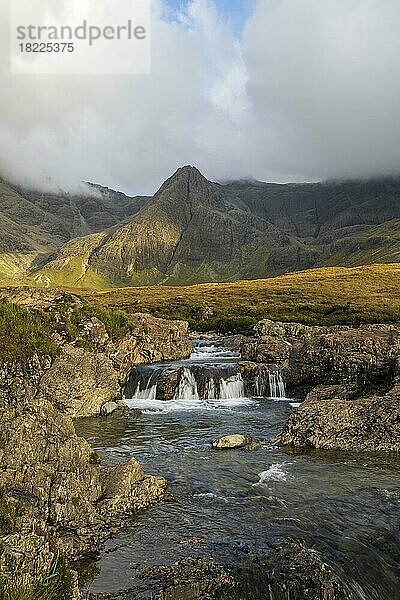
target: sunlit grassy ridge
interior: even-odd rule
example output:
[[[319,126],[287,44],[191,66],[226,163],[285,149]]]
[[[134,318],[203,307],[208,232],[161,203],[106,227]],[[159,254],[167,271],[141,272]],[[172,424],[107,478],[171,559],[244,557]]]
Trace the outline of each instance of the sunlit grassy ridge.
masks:
[[[264,280],[239,281],[234,283],[205,284],[183,287],[154,286],[150,287],[121,288],[100,292],[83,292],[87,298],[106,307],[118,308],[128,312],[149,312],[160,317],[188,319],[193,329],[206,331],[210,330],[248,332],[257,321],[263,318],[286,321],[297,321],[309,324],[352,324],[382,322],[389,323],[400,322],[400,264],[375,265],[352,268],[323,268],[299,272]]]

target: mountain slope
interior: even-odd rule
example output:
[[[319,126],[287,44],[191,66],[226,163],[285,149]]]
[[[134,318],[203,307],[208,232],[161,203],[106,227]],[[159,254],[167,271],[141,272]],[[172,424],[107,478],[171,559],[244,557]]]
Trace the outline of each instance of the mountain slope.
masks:
[[[276,248],[286,248],[285,259],[280,258],[278,262],[288,268],[297,258],[310,255],[309,262],[313,261],[313,249],[309,250],[303,242],[282,231],[264,218],[253,214],[249,208],[241,206],[236,197],[230,197],[223,186],[207,181],[195,167],[183,167],[164,183],[149,203],[126,225],[105,232],[101,240],[93,237],[73,241],[63,248],[58,257],[46,266],[46,276],[53,280],[55,272],[67,269],[77,256],[82,257],[82,267],[106,277],[109,281],[123,284],[142,283],[175,283],[235,279],[245,274],[250,277],[256,277],[269,270],[277,272],[283,268],[274,265]]]
[[[67,285],[84,287],[92,278],[98,278],[98,285],[183,284],[265,277],[321,266],[343,266],[400,261],[400,182],[396,180],[277,185],[254,182],[234,182],[223,185],[210,182],[195,168],[187,166],[180,169],[164,183],[155,195],[128,223],[108,229],[100,234],[72,240],[39,273],[49,284],[57,282]]]
[[[26,273],[28,269],[42,262],[70,239],[95,232],[122,222],[136,214],[149,199],[141,197],[130,198],[121,193],[99,186],[89,185],[87,195],[79,196],[72,196],[66,193],[48,194],[20,189],[0,180],[0,276],[7,277],[19,276]]]

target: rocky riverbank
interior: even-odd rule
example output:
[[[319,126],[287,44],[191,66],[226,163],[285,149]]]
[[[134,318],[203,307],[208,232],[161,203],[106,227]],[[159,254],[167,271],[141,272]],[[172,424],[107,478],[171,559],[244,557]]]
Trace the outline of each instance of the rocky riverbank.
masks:
[[[136,314],[128,322],[119,314],[99,312],[82,302],[78,297],[56,292],[19,288],[2,291],[1,322],[3,342],[0,371],[0,462],[0,589],[7,593],[14,591],[32,598],[75,598],[79,597],[75,575],[67,565],[89,552],[95,552],[102,540],[123,523],[126,518],[163,498],[167,484],[163,478],[146,475],[138,462],[133,459],[108,470],[102,469],[99,457],[85,440],[76,435],[71,417],[98,415],[106,404],[114,401],[117,408],[121,403],[122,387],[132,364],[187,357],[191,349],[187,323],[154,319],[150,315]],[[10,304],[4,297],[11,298],[15,304]]]
[[[178,600],[185,598],[192,600],[240,600],[247,597],[256,600],[265,600],[265,590],[269,590],[271,598],[297,600],[347,600],[352,597],[344,585],[329,566],[313,551],[300,542],[288,539],[282,542],[268,553],[258,556],[249,557],[249,563],[246,567],[223,565],[203,558],[190,557],[172,564],[142,569],[140,573],[141,585],[133,589],[114,594],[91,594],[88,600],[138,600],[144,597],[151,597],[157,600]]]
[[[266,320],[256,325],[254,338],[242,338],[240,343],[242,358],[256,362],[270,363],[282,373],[285,380],[287,395],[305,399],[300,408],[291,415],[282,433],[276,441],[283,445],[329,449],[346,450],[400,452],[400,326],[388,325],[370,325],[353,328],[341,326],[333,327],[309,327],[294,323],[278,323]]]
[[[164,498],[166,479],[147,474],[134,458],[108,469],[102,469],[99,457],[85,440],[76,435],[72,418],[104,415],[119,410],[129,410],[122,400],[122,390],[134,365],[182,360],[188,357],[192,349],[187,322],[162,320],[145,314],[130,315],[91,306],[77,296],[61,292],[23,288],[0,290],[0,323],[3,343],[0,349],[0,462],[0,591],[15,588],[34,600],[54,588],[54,598],[79,598],[76,574],[71,566],[77,559],[96,552],[102,542],[131,516]],[[288,395],[306,400],[293,412],[276,442],[282,445],[328,449],[396,452],[400,451],[400,327],[382,325],[358,327],[318,327],[262,321],[256,326],[254,337],[239,336],[222,342],[242,353],[232,380],[229,385],[243,384],[244,393],[257,396],[261,389],[276,389],[284,380]],[[159,572],[158,598],[178,598],[182,591],[199,598],[233,597],[239,580],[234,573],[219,565],[199,564],[195,562],[167,567]],[[305,594],[305,579],[299,578],[292,597],[342,599],[344,593],[320,564],[323,578],[314,577],[309,597]],[[177,379],[186,369],[181,366],[177,371],[167,370],[158,382],[158,392],[164,400],[170,400],[176,391]],[[304,548],[298,556],[304,556],[304,566],[312,564],[311,554]],[[282,565],[287,565],[288,551],[281,547]],[[204,574],[201,585],[190,572]],[[283,591],[286,579],[273,583]],[[269,555],[268,570],[273,562]],[[276,571],[271,567],[271,579]]]

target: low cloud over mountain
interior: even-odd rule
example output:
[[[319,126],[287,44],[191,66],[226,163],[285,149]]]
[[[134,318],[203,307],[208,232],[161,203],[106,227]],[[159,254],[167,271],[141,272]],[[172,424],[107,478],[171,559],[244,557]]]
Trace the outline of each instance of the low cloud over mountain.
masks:
[[[110,76],[14,76],[9,73],[9,16],[4,2],[0,9],[0,109],[0,171],[3,177],[39,187],[57,184],[65,189],[75,189],[82,180],[98,181],[130,193],[153,193],[161,181],[180,164],[195,163],[213,180],[252,176],[261,180],[287,181],[380,176],[399,172],[400,161],[400,35],[400,3],[393,0],[257,0],[239,39],[211,0],[195,0],[173,20],[166,20],[164,2],[158,0],[154,2],[153,51],[153,69],[151,75]]]

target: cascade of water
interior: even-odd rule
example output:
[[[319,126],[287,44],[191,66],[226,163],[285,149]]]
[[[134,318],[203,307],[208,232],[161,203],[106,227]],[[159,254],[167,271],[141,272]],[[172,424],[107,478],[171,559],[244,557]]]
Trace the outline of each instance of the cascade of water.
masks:
[[[242,398],[245,397],[244,383],[242,378],[241,373],[236,373],[238,374],[233,375],[227,379],[221,379],[220,384],[220,399]]]
[[[207,399],[216,399],[217,397],[217,391],[215,382],[213,377],[207,381],[205,386],[204,393],[204,398]]]
[[[157,380],[153,384],[152,377],[150,377],[144,389],[141,389],[141,381],[139,381],[135,390],[133,394],[132,399],[139,400],[155,400],[157,393]]]
[[[285,390],[285,386],[281,375],[279,371],[269,372],[269,380],[270,398],[285,398],[286,393]]]
[[[255,381],[255,395],[258,397],[268,397],[270,390],[269,375],[269,371],[261,370],[257,375]]]
[[[193,400],[198,400],[199,396],[197,384],[194,374],[188,368],[184,368],[181,374],[178,387],[175,393],[174,400],[186,399]]]
[[[253,377],[253,381],[244,381],[241,373],[231,351],[212,345],[201,345],[193,350],[195,355],[198,351],[197,357],[182,362],[153,365],[138,366],[133,369],[126,385],[124,393],[127,399],[136,400],[165,400],[169,399],[180,400],[225,400],[243,398],[254,395],[258,397],[285,398],[285,386],[279,370],[269,370],[266,365],[260,365]],[[214,358],[221,353],[231,354],[230,358],[222,360]],[[203,351],[203,360],[199,361],[198,357]]]

